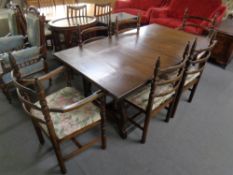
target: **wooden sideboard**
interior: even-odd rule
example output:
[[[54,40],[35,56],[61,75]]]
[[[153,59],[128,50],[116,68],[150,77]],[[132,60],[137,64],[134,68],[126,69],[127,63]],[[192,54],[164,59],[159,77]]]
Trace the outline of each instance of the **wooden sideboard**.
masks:
[[[229,64],[233,57],[233,18],[231,17],[230,17],[226,19],[222,21],[222,22],[217,30],[217,35],[216,40],[217,38],[218,42],[216,46],[213,50],[212,52],[211,61],[212,61],[220,65],[225,68],[227,65],[228,64]]]

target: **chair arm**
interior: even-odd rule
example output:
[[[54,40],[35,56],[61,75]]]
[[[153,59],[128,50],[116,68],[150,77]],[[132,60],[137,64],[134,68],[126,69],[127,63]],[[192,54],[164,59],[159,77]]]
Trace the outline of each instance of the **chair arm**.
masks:
[[[77,102],[70,105],[66,106],[62,108],[51,108],[49,109],[51,113],[52,112],[58,112],[63,113],[72,111],[82,107],[83,106],[94,101],[99,98],[104,96],[104,93],[103,92],[99,90],[100,91],[98,91],[87,97]]]
[[[58,75],[64,72],[66,72],[66,70],[67,70],[65,66],[61,66],[55,69],[56,70],[51,71],[48,73],[38,78],[39,81],[45,81],[49,80]]]
[[[150,8],[149,13],[150,11],[150,19],[155,18],[163,17],[167,17],[167,16],[169,9],[168,7],[164,7],[162,8]]]
[[[114,7],[114,10],[113,11],[120,9],[132,7],[131,6],[132,3],[131,0],[116,0]]]
[[[24,47],[24,36],[20,35],[14,35],[16,36],[1,37],[0,40],[0,53],[8,52],[11,51],[20,49]]]

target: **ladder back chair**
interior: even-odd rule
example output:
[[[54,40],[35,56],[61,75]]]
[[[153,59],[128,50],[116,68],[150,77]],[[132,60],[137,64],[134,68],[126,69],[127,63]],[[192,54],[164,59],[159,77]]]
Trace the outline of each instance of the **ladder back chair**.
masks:
[[[106,148],[106,140],[104,127],[105,109],[105,96],[100,90],[85,98],[80,92],[71,86],[70,75],[68,70],[63,66],[56,69],[43,76],[33,79],[26,79],[22,78],[14,61],[11,59],[12,66],[14,69],[12,73],[12,77],[20,100],[24,111],[29,115],[31,119],[40,143],[43,145],[44,141],[43,134],[47,135],[51,142],[54,150],[62,173],[66,173],[65,161],[79,154],[92,146],[98,142],[101,141],[102,150]],[[48,95],[45,90],[44,82],[60,75],[67,78],[66,85],[62,88]],[[98,126],[100,130],[100,136],[96,137],[87,143],[81,144],[76,137],[85,133]],[[67,141],[72,141],[77,148],[67,154],[63,154],[60,145]],[[35,87],[35,90],[28,87]]]
[[[125,103],[135,108],[138,112],[131,116],[127,116],[127,110],[123,112],[126,116],[125,117],[127,121],[134,125],[138,128],[142,130],[141,143],[145,143],[147,135],[150,119],[153,117],[163,109],[166,108],[168,109],[167,115],[165,121],[168,122],[170,117],[173,111],[174,103],[176,101],[177,93],[181,87],[180,85],[183,75],[187,59],[187,55],[189,47],[187,44],[184,54],[184,58],[177,64],[173,66],[166,68],[162,69],[160,66],[160,59],[157,60],[155,64],[152,81],[151,81],[144,86],[140,88],[134,92],[125,99]],[[136,121],[140,114],[144,114],[144,122],[145,123],[141,124]]]
[[[105,3],[101,4],[95,4],[94,7],[94,15],[96,18],[101,20],[101,18],[108,17],[109,17],[110,14],[111,16],[111,3]]]
[[[107,26],[93,26],[95,27],[90,27],[86,29],[81,30],[80,28],[79,32],[80,30],[79,35],[79,46],[81,47],[85,44],[101,39],[108,37],[110,38],[111,36],[109,29]]]
[[[68,18],[81,17],[87,16],[87,5],[83,5],[81,6],[67,6],[67,16]]]
[[[199,50],[196,50],[197,40],[195,40],[191,48],[187,66],[184,76],[184,81],[185,79],[183,90],[190,90],[191,92],[189,97],[188,102],[191,102],[195,93],[196,89],[198,85],[203,72],[206,64],[211,54],[212,49],[213,49],[217,42],[216,40],[212,41],[211,42],[209,46],[207,48]]]
[[[188,97],[188,102],[191,103],[197,88],[200,80],[202,76],[205,66],[208,60],[211,55],[211,51],[214,47],[216,45],[217,41],[212,39],[211,37],[209,46],[207,48],[199,50],[196,50],[197,40],[194,41],[191,47],[188,58],[187,64],[186,64],[184,76],[181,83],[182,88],[180,88],[180,90],[177,96],[177,97],[173,110],[173,114],[170,118],[174,118],[174,113],[176,112],[178,104],[178,102],[181,96],[183,91],[189,90],[190,92],[189,99]]]
[[[123,33],[131,30],[136,29],[136,33],[138,36],[140,29],[141,19],[141,15],[139,15],[135,18],[123,20],[119,20],[117,16],[116,18],[115,25],[115,35],[117,36],[121,33]]]
[[[184,31],[188,28],[194,28],[198,31],[204,31],[202,32],[196,32],[199,33],[203,33],[204,35],[208,35],[210,31],[215,29],[217,24],[216,21],[217,15],[215,15],[213,19],[203,18],[205,17],[195,16],[189,15],[188,9],[186,9],[184,14],[182,23],[181,27],[178,27],[179,30],[183,30]]]

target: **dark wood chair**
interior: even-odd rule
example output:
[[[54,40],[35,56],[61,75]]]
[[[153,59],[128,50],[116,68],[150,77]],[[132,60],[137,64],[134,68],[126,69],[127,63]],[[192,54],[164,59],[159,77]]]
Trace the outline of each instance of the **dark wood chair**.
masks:
[[[96,17],[97,21],[97,26],[107,26],[110,33],[108,34],[111,35],[112,28],[111,15],[111,3],[102,3],[100,4],[95,4],[94,9],[94,16]]]
[[[160,66],[160,59],[157,60],[155,66],[154,70],[153,79],[149,83],[142,87],[138,89],[130,95],[125,99],[125,103],[133,107],[137,110],[136,114],[129,116],[127,114],[127,110],[123,112],[123,114],[127,121],[134,125],[138,128],[142,130],[141,143],[145,143],[149,125],[151,117],[152,118],[163,109],[166,108],[168,109],[167,115],[165,120],[167,123],[172,115],[174,104],[176,101],[177,94],[181,87],[180,85],[183,75],[187,59],[189,45],[185,48],[184,56],[180,63],[170,67],[162,69]],[[141,114],[144,114],[145,119],[143,124],[138,123],[137,121]]]
[[[71,86],[70,78],[69,74],[64,66],[58,68],[43,76],[33,79],[26,79],[21,77],[19,70],[13,59],[11,59],[11,63],[14,68],[12,75],[13,81],[16,87],[18,96],[26,113],[30,116],[37,135],[40,142],[43,146],[44,142],[43,133],[50,139],[53,147],[62,173],[66,173],[65,161],[79,154],[100,141],[102,149],[106,149],[106,140],[104,127],[105,109],[105,96],[102,92],[98,91],[85,98],[80,92]],[[44,84],[44,82],[52,78],[55,78],[63,73],[67,76],[62,75],[62,77],[66,77],[67,83],[64,88],[62,88],[49,95],[47,95]],[[96,127],[100,127],[101,136],[96,137],[86,144],[82,144],[75,138],[78,136],[87,132]],[[68,154],[63,155],[60,145],[67,141],[71,141],[78,147]],[[35,90],[31,88],[29,87],[35,87]]]
[[[105,3],[101,4],[95,4],[94,7],[94,15],[97,19],[98,20],[102,20],[107,17],[108,18],[110,17],[111,13],[111,3]]]
[[[69,6],[68,4],[67,9],[67,17],[69,18],[80,17],[87,16],[87,5],[77,6]]]
[[[124,20],[118,20],[118,17],[116,17],[115,26],[115,35],[117,36],[121,33],[123,33],[131,30],[136,29],[136,34],[139,34],[141,21],[141,16],[139,15],[135,18]]]
[[[203,72],[206,64],[211,54],[212,49],[213,49],[217,42],[218,41],[212,41],[209,46],[206,49],[196,50],[196,47],[197,41],[195,40],[191,48],[189,57],[188,62],[184,76],[184,85],[183,90],[190,90],[191,92],[189,97],[188,102],[191,102],[195,93],[196,89],[198,85]]]
[[[198,31],[194,32],[197,33],[201,33],[205,35],[208,35],[210,31],[214,30],[216,27],[216,15],[213,19],[203,18],[205,17],[195,16],[189,15],[188,9],[186,9],[183,17],[183,21],[181,26],[177,28],[180,30],[186,31],[187,28],[190,27],[197,30],[201,30],[200,32]]]
[[[18,6],[20,5],[13,5],[11,8],[16,11],[16,15],[17,13],[16,18],[18,27],[17,27],[19,31],[19,34],[21,34],[25,36],[27,32],[26,20],[22,11],[20,7]]]
[[[190,92],[189,99],[188,97],[188,102],[191,103],[197,88],[200,80],[202,76],[205,66],[211,54],[211,51],[215,45],[216,45],[217,41],[212,39],[210,39],[210,43],[208,47],[204,49],[198,50],[196,50],[197,40],[194,41],[191,47],[190,52],[188,58],[187,64],[186,64],[184,76],[181,83],[182,88],[180,90],[177,96],[177,99],[174,106],[171,118],[174,118],[174,115],[177,109],[178,103],[181,96],[183,92],[189,90]]]
[[[79,46],[81,47],[85,44],[101,39],[108,37],[110,38],[111,36],[108,26],[93,26],[95,27],[90,27],[86,29],[84,29],[79,32]]]

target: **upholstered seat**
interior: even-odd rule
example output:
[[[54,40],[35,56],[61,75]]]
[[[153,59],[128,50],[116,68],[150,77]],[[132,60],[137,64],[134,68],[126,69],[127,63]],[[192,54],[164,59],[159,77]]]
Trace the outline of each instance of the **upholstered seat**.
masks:
[[[145,110],[148,104],[149,96],[151,88],[150,84],[138,92],[129,96],[126,100],[139,107]],[[173,92],[164,96],[154,98],[153,106],[152,108],[153,110],[159,106],[163,103],[173,95],[174,95],[174,91],[171,91]],[[155,93],[158,94],[162,94],[160,93],[166,92],[173,89],[172,88],[172,87],[168,85],[164,86],[157,86],[156,91]]]
[[[101,120],[100,111],[94,104],[90,103],[89,103],[85,105],[76,110],[70,112],[62,113],[50,113],[51,119],[52,120],[55,131],[56,134],[59,139],[61,139],[66,136],[72,134],[72,133],[81,129],[88,125]],[[69,87],[66,87],[46,97],[47,105],[48,103],[49,108],[53,108],[55,107],[57,108],[66,106],[72,104],[85,98],[86,97],[82,96],[80,92],[73,88]],[[33,109],[31,112],[34,116],[40,119],[44,120],[44,116],[40,111]],[[41,123],[43,129],[47,132],[47,126]],[[38,102],[34,103],[38,106],[40,106]]]

